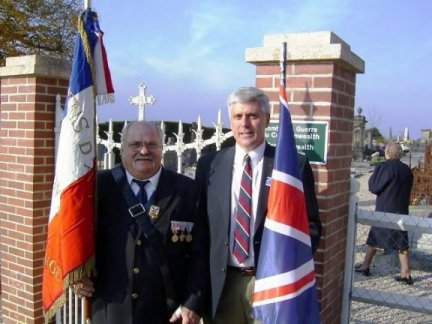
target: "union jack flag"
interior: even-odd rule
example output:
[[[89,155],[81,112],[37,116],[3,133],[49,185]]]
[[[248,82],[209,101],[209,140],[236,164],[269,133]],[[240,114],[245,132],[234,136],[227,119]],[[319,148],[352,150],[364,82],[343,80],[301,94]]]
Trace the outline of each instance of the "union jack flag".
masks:
[[[268,324],[299,323],[320,323],[319,310],[315,282],[315,274],[303,186],[300,173],[291,118],[288,108],[285,86],[286,43],[282,49],[280,93],[280,110],[279,129],[274,163],[268,202],[268,211],[265,222],[253,298],[253,317]]]

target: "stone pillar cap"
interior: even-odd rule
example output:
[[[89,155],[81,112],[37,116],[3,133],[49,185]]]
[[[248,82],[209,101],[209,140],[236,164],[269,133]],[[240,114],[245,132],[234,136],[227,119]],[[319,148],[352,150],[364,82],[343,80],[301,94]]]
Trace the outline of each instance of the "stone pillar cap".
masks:
[[[350,46],[334,33],[329,31],[320,31],[318,32],[311,32],[286,34],[264,35],[263,47],[255,48],[247,48],[245,54],[245,60],[250,63],[258,65],[264,63],[275,62],[279,62],[280,58],[280,50],[282,42],[287,42],[287,61],[328,61],[341,60],[348,64],[358,73],[364,73],[365,69],[365,62],[359,57],[351,51]]]
[[[0,67],[0,77],[5,77],[27,75],[32,75],[46,77],[50,77],[54,76],[60,78],[69,79],[71,68],[71,61],[66,59],[36,54],[32,55],[29,55],[6,58],[6,64],[4,67]]]

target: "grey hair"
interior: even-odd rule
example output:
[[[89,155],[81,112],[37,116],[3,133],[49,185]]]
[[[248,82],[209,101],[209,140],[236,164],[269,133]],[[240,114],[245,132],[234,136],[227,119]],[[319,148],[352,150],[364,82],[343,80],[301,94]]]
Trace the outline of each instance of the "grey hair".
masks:
[[[385,149],[385,155],[387,159],[399,160],[402,156],[403,155],[403,151],[401,146],[398,142],[390,141],[392,142],[388,142]]]
[[[266,114],[270,114],[270,108],[269,99],[267,95],[262,90],[255,87],[241,87],[230,94],[227,101],[228,111],[230,115],[231,108],[234,104],[238,103],[242,104],[251,103],[258,103],[262,110]]]
[[[132,125],[138,124],[143,126],[149,126],[153,128],[157,131],[159,139],[159,144],[163,145],[163,135],[164,135],[160,127],[157,125],[151,122],[145,121],[133,121],[128,123],[123,127],[121,135],[121,146],[122,148],[124,144],[128,135],[130,129]]]

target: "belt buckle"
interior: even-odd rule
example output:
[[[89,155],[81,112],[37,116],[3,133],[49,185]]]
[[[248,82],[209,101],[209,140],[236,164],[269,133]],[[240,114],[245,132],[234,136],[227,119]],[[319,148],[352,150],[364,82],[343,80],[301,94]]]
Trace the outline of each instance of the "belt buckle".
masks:
[[[254,276],[255,274],[255,269],[253,268],[241,268],[241,275],[244,276]]]
[[[141,215],[145,213],[146,211],[145,207],[140,203],[133,206],[128,209],[129,212],[132,217],[136,217]]]

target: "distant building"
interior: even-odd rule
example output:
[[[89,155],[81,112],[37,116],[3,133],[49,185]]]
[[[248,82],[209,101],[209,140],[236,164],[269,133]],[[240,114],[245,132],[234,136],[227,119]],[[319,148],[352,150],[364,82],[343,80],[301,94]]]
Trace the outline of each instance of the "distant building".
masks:
[[[410,139],[409,136],[409,132],[408,127],[405,127],[404,132],[403,141],[406,142]]]
[[[421,129],[421,133],[422,135],[420,141],[420,142],[425,143],[431,143],[432,141],[432,129]]]

